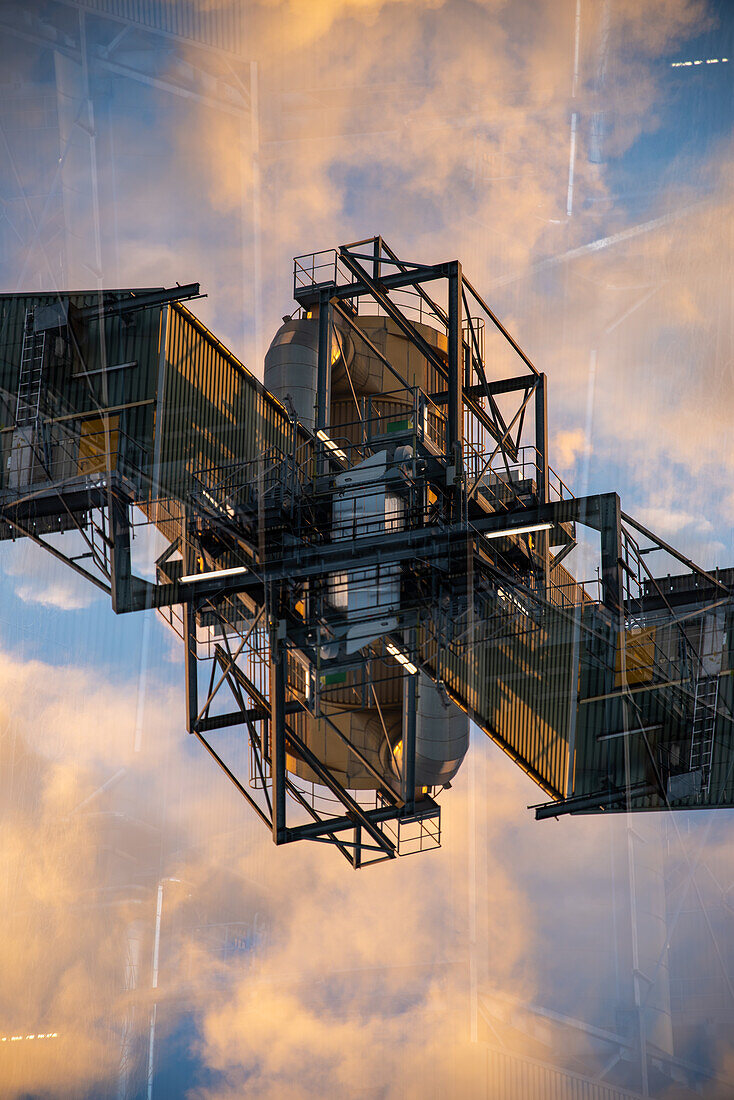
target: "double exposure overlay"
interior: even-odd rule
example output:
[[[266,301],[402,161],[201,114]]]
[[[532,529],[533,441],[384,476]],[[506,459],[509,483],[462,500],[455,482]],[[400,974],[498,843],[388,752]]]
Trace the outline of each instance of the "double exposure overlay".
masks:
[[[725,0],[475,0],[224,1],[212,0],[0,0],[0,651],[0,884],[0,1094],[15,1097],[441,1097],[717,1100],[734,1095],[734,730],[734,587],[731,297],[733,14]]]

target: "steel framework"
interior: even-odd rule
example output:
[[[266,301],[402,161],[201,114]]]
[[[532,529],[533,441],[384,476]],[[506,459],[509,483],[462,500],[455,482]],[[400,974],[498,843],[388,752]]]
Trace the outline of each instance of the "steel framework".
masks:
[[[181,491],[166,489],[145,459],[118,461],[123,434],[104,419],[103,462],[92,477],[61,479],[49,462],[43,431],[22,437],[35,454],[31,483],[4,489],[0,516],[6,535],[29,537],[109,594],[117,614],[157,608],[184,640],[187,726],[282,845],[301,839],[334,845],[356,867],[440,844],[440,810],[433,791],[415,783],[415,684],[420,671],[472,717],[554,800],[536,810],[537,816],[706,803],[716,765],[731,771],[731,757],[715,761],[716,724],[730,708],[719,681],[727,672],[706,670],[689,628],[691,618],[731,604],[729,579],[702,570],[623,511],[614,492],[576,498],[548,465],[547,382],[463,273],[458,260],[431,266],[401,259],[379,236],[294,260],[294,296],[300,313],[318,327],[318,377],[313,431],[282,411],[282,444],[261,449],[257,458],[227,462],[189,453]],[[402,413],[354,394],[354,420],[330,423],[331,373],[347,335],[393,377]],[[96,306],[76,310],[70,340],[86,322],[162,308],[198,295],[197,285],[165,291],[108,294]],[[335,721],[346,694],[377,707],[388,755],[377,764]],[[367,514],[337,521],[339,502],[351,501],[344,477],[359,469],[363,496],[385,481],[396,504],[393,519],[378,530]],[[378,312],[425,363],[429,388],[418,386],[368,336],[362,319]],[[167,538],[154,583],[134,574],[131,551],[136,509]],[[596,592],[577,582],[561,563],[575,545],[579,523],[600,535],[600,569]],[[307,732],[314,721],[370,776],[371,794],[348,789]],[[395,675],[405,680],[405,723],[398,757],[379,708],[378,687]],[[212,733],[238,727],[246,730],[251,760],[250,777],[238,776],[212,742]],[[663,552],[689,569],[695,590],[656,579],[645,560],[650,552]],[[484,346],[492,330],[522,363],[522,373],[496,380]],[[658,710],[640,705],[638,636],[653,620],[657,633],[641,677]],[[352,584],[374,590],[358,613],[347,612],[340,591]],[[48,537],[71,528],[84,540],[81,554],[65,554]],[[398,578],[399,596],[387,608],[379,603],[380,577]],[[529,733],[517,716],[529,710]],[[443,338],[430,344],[426,325]]]

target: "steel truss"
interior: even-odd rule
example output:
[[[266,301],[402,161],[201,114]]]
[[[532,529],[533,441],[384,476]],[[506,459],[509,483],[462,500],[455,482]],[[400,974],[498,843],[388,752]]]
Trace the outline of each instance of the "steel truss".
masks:
[[[301,312],[318,318],[318,379],[315,428],[309,432],[293,418],[290,449],[265,451],[255,462],[191,470],[185,500],[156,499],[154,486],[119,475],[110,453],[106,472],[73,489],[53,480],[1,502],[0,521],[33,540],[108,593],[117,614],[158,608],[184,640],[187,726],[281,844],[306,839],[334,845],[355,868],[440,843],[440,809],[432,791],[415,788],[415,683],[419,669],[461,706],[541,784],[555,801],[537,809],[537,817],[620,805],[630,791],[607,790],[579,802],[521,760],[478,703],[469,684],[475,649],[511,635],[541,633],[565,618],[589,637],[600,627],[577,613],[592,604],[615,634],[603,658],[607,679],[624,645],[625,628],[654,605],[665,608],[675,623],[675,596],[664,592],[645,563],[652,549],[672,555],[700,578],[704,600],[729,599],[729,588],[623,513],[616,493],[575,498],[549,466],[546,381],[466,278],[458,261],[429,266],[401,259],[379,236],[294,261],[294,296]],[[399,766],[380,712],[392,765],[386,772],[354,745],[333,720],[342,683],[359,698],[377,698],[375,684],[396,671],[407,680],[406,720]],[[388,369],[407,415],[390,423],[366,399],[356,400],[353,425],[328,423],[333,344],[340,346],[346,332]],[[377,533],[369,526],[333,527],[340,475],[377,455],[387,456],[386,484],[400,505],[399,518]],[[400,605],[347,618],[334,595],[340,578],[371,570],[400,576]],[[411,384],[359,326],[360,316],[371,311],[386,316],[425,362],[435,384],[430,392]],[[349,790],[303,735],[305,716],[328,727],[375,782],[370,799]],[[560,564],[576,542],[577,523],[600,533],[600,592],[595,600]],[[168,547],[158,560],[155,583],[133,574],[131,551],[135,507],[167,536]],[[521,360],[526,373],[490,381],[484,363],[485,326],[491,326]],[[249,777],[238,777],[210,737],[236,727],[245,730],[251,763]],[[125,299],[103,297],[100,308],[111,311],[151,308],[199,294],[197,285]],[[86,564],[42,538],[60,527],[73,527],[85,542]],[[676,675],[690,677],[696,656],[682,627],[683,651]],[[445,337],[445,350],[427,341],[425,323]],[[652,789],[666,794],[660,759]],[[313,778],[305,783],[293,775],[293,760]],[[500,400],[517,402],[513,412],[502,411]],[[524,420],[532,409],[531,443]]]

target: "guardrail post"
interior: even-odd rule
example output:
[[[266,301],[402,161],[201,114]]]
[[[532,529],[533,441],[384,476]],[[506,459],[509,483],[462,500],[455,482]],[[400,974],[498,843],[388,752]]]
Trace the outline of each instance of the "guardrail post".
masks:
[[[463,385],[462,292],[462,266],[457,260],[448,265],[448,332],[447,427],[446,451],[449,468],[453,473],[449,486],[452,503],[451,508],[453,521],[458,521],[461,513],[463,442]]]

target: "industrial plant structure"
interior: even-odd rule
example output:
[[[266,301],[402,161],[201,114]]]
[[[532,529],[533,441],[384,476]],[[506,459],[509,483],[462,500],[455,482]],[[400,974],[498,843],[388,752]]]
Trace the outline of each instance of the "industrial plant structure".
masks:
[[[0,296],[0,387],[3,399],[0,538],[30,538],[110,595],[116,613],[158,609],[183,638],[187,724],[281,844],[306,839],[335,845],[355,867],[440,844],[439,792],[449,786],[468,748],[470,718],[520,765],[547,796],[535,816],[734,805],[732,734],[732,571],[707,573],[624,512],[615,492],[576,497],[549,465],[546,381],[454,261],[435,265],[408,262],[377,237],[294,260],[294,316],[285,317],[265,357],[263,386],[182,303],[198,295],[199,286]],[[152,581],[134,574],[131,542],[141,526],[152,526],[165,543]],[[565,568],[582,527],[598,539],[598,578],[589,586]],[[215,733],[235,726],[249,742],[250,775],[234,775],[217,746]],[[508,351],[517,363],[507,376]]]

